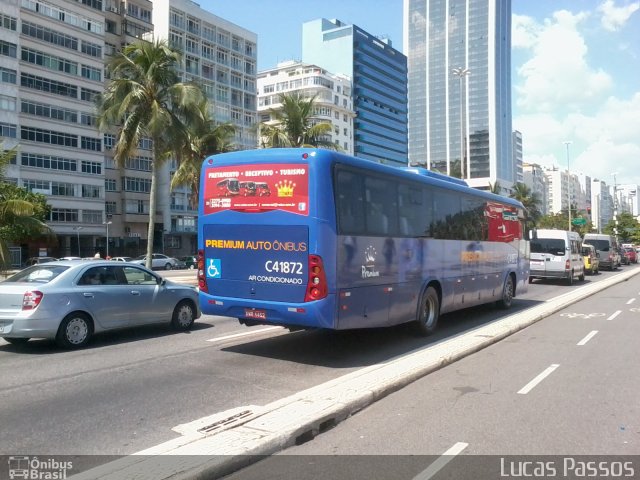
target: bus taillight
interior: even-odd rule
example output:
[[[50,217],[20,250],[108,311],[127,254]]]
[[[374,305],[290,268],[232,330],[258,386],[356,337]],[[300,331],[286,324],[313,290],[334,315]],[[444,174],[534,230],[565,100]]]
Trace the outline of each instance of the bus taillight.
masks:
[[[205,275],[204,270],[204,250],[198,250],[197,263],[197,277],[199,290],[208,293]]]
[[[321,257],[316,255],[309,255],[308,260],[308,280],[307,289],[305,297],[305,302],[315,301],[326,297],[328,290],[326,276]]]

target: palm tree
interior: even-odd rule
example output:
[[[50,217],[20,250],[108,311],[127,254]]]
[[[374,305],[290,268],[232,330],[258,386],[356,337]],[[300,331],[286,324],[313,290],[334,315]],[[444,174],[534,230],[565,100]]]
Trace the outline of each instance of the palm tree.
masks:
[[[114,158],[119,166],[123,166],[127,158],[135,152],[142,137],[149,137],[152,141],[152,156],[148,236],[146,266],[150,269],[153,250],[157,188],[157,172],[163,162],[176,153],[176,145],[185,145],[184,139],[187,134],[185,125],[191,122],[190,118],[200,114],[199,105],[204,97],[201,88],[194,84],[180,82],[176,67],[180,65],[181,57],[179,52],[171,48],[165,40],[150,42],[140,40],[124,47],[121,53],[113,58],[107,65],[110,81],[98,102],[99,117],[98,126],[103,132],[114,126],[118,127]]]
[[[54,238],[52,231],[46,224],[34,217],[36,210],[36,205],[28,200],[10,195],[5,195],[4,192],[12,192],[3,188],[0,194],[0,226],[12,226],[14,231],[16,227],[21,227],[26,231],[49,234]],[[17,147],[10,150],[4,150],[0,143],[0,183],[4,183],[4,173],[7,166],[17,153]],[[10,260],[10,256],[7,238],[0,233],[0,267],[8,266]]]
[[[496,194],[501,194],[502,188],[498,180],[496,180],[496,182],[492,184],[489,181],[489,184],[490,192]]]
[[[515,199],[521,202],[525,208],[525,225],[529,228],[534,228],[541,215],[540,208],[539,206],[541,201],[537,193],[533,192],[526,184],[518,182],[514,185],[514,189],[510,196]]]
[[[298,92],[294,92],[287,94],[280,94],[279,99],[282,106],[280,109],[272,109],[270,112],[275,123],[260,123],[259,128],[259,134],[262,148],[303,147],[316,147],[339,150],[339,146],[322,138],[332,130],[332,124],[328,122],[314,123],[313,118],[316,95],[310,98],[304,96]]]
[[[233,150],[231,140],[236,130],[235,126],[229,123],[217,124],[210,118],[208,102],[204,101],[198,107],[200,113],[191,123],[184,138],[185,144],[177,154],[178,167],[171,180],[171,190],[181,186],[188,186],[191,190],[189,205],[192,209],[197,209],[202,162],[207,156]]]

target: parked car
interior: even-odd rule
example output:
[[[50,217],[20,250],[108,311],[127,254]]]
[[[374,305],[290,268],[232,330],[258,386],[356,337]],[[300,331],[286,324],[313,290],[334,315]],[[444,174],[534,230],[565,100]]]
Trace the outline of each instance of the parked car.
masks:
[[[594,246],[589,244],[582,244],[582,256],[583,256],[585,272],[591,275],[599,273],[599,260],[597,252]]]
[[[73,256],[68,256],[66,257],[62,257],[58,260],[61,261],[73,261],[82,260],[82,258],[81,257]]]
[[[130,262],[134,259],[131,257],[123,256],[125,257],[112,257],[111,260],[113,261],[126,262]]]
[[[94,334],[109,330],[155,323],[167,323],[177,330],[188,330],[200,315],[197,291],[194,287],[171,282],[139,265],[123,264],[102,260],[86,261],[64,261],[35,265],[12,276],[0,283],[0,336],[12,344],[24,344],[31,338],[54,339],[62,348],[75,348],[85,346]]]
[[[152,256],[152,269],[159,269],[170,270],[177,267],[177,261],[176,259],[163,254],[154,253]],[[131,261],[135,263],[146,266],[146,255],[142,255]]]
[[[193,269],[197,268],[197,257],[195,256],[184,256],[179,258],[181,259],[179,260],[183,261],[188,269]]]
[[[54,257],[50,257],[44,256],[42,257],[32,257],[28,259],[25,263],[26,266],[30,266],[40,264],[58,261],[58,259]]]
[[[634,264],[638,263],[638,257],[637,253],[635,249],[630,247],[626,247],[628,248],[624,248],[624,255],[628,258],[629,262],[630,263],[634,263]]]

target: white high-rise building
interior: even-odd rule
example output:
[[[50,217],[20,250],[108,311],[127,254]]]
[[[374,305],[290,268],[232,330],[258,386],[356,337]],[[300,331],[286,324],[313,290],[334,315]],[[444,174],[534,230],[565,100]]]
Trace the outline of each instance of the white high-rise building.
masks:
[[[352,87],[351,80],[343,75],[334,75],[317,66],[300,62],[289,61],[279,63],[277,67],[260,72],[257,77],[258,93],[258,111],[261,122],[269,122],[273,120],[270,111],[281,109],[280,94],[288,94],[296,92],[308,98],[315,97],[314,103],[313,122],[327,122],[332,124],[332,132],[326,135],[325,141],[333,143],[339,147],[341,151],[350,155],[354,154],[353,129],[353,123],[355,116],[352,101]]]
[[[523,166],[523,183],[528,186],[532,193],[536,194],[539,200],[540,200],[539,207],[541,215],[548,215],[548,198],[549,190],[547,178],[545,174],[545,171],[540,165],[524,163]]]

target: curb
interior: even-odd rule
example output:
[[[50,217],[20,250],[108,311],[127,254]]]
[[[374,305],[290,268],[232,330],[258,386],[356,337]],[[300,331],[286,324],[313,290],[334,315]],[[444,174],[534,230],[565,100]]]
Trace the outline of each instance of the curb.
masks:
[[[202,421],[178,427],[183,436],[148,449],[73,476],[77,480],[92,479],[119,480],[123,478],[150,479],[209,479],[222,477],[258,461],[264,457],[313,438],[378,400],[428,374],[495,343],[564,308],[595,293],[627,280],[640,273],[639,268],[616,275],[597,283],[584,286],[524,311],[516,313],[464,333],[379,364],[372,365],[260,407],[244,407],[244,416],[237,413],[241,408],[210,417],[206,421],[228,418],[229,412],[237,412],[232,417],[243,417],[213,434],[204,434],[197,431]]]

